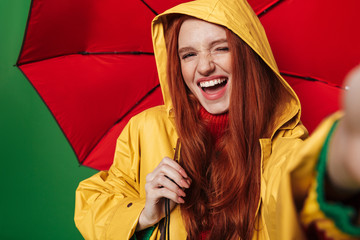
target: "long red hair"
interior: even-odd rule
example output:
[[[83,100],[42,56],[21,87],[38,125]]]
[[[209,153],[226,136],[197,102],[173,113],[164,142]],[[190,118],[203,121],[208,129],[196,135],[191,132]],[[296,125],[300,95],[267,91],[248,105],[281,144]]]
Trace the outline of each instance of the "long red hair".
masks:
[[[215,151],[214,142],[204,123],[199,118],[199,102],[187,87],[182,78],[178,50],[178,35],[182,22],[191,17],[184,15],[174,15],[166,29],[166,41],[168,53],[168,82],[175,113],[175,120],[177,132],[181,143],[181,158],[180,163],[192,180],[191,186],[186,193],[185,203],[181,205],[181,211],[189,239],[198,239],[201,232],[209,230],[208,239],[251,239],[256,227],[256,212],[259,206],[260,193],[261,157],[260,138],[270,137],[274,127],[275,109],[279,100],[284,93],[280,82],[272,71],[251,48],[230,30],[226,29],[227,38],[229,49],[232,55],[232,62],[233,76],[229,110],[229,123],[219,145],[216,149],[220,150],[220,154]]]

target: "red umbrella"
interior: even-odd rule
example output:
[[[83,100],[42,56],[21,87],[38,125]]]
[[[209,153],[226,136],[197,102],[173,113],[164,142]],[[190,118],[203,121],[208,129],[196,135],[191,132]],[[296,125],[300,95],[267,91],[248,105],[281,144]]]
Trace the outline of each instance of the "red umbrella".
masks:
[[[131,117],[145,109],[162,103],[153,54],[150,30],[151,19],[157,14],[183,1],[175,0],[122,1],[116,0],[93,1],[89,0],[32,0],[27,28],[17,65],[36,89],[52,113],[72,147],[81,164],[101,170],[108,169],[112,162],[116,139],[127,122]],[[360,51],[359,46],[360,36],[356,28],[358,24],[355,11],[359,5],[357,0],[331,4],[324,0],[279,1],[269,0],[252,0],[250,3],[260,18],[266,30],[281,72],[294,88],[303,104],[303,122],[311,131],[323,117],[339,108],[338,97],[342,81],[347,71],[359,62]]]
[[[302,106],[302,121],[311,133],[323,118],[340,108],[339,99],[342,89],[343,81],[348,71],[360,63],[360,34],[358,30],[360,22],[357,17],[360,6],[360,1],[356,0],[338,1],[314,0],[268,0],[268,10],[259,17],[267,33],[277,64],[282,74],[299,96]],[[254,6],[258,6],[260,0],[253,0]]]

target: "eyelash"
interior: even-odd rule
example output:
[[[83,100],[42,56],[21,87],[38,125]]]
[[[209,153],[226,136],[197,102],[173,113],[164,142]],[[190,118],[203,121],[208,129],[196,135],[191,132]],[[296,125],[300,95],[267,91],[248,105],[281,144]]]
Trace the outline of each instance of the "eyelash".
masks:
[[[229,51],[229,47],[219,47],[221,48],[217,48],[216,50],[223,51]]]
[[[186,53],[188,54],[184,54],[182,57],[182,59],[185,59],[192,56],[195,56],[195,53]]]
[[[181,59],[185,59],[189,57],[195,56],[197,54],[195,53],[186,53],[188,54],[184,54],[181,58]],[[226,52],[224,51],[229,51],[229,47],[220,47],[215,49],[217,50],[215,51],[222,51]]]

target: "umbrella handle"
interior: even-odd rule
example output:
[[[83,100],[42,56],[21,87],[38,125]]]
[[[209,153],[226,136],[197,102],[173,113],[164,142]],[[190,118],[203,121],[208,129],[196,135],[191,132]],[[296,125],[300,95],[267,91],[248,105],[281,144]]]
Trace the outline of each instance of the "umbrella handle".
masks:
[[[170,240],[170,201],[167,197],[165,200],[165,223],[164,232],[165,240]],[[179,162],[180,158],[179,154],[179,150],[180,142],[178,138],[175,150],[174,157],[173,159],[178,162]],[[176,182],[171,179],[169,177],[169,179],[175,183]]]

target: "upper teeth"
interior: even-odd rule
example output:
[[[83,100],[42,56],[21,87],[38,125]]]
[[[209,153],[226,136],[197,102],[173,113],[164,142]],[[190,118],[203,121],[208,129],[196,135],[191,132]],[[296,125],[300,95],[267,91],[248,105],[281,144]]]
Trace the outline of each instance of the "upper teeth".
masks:
[[[226,79],[215,79],[213,80],[200,82],[200,87],[211,87],[216,85],[217,84],[224,83],[222,82],[226,81]]]

